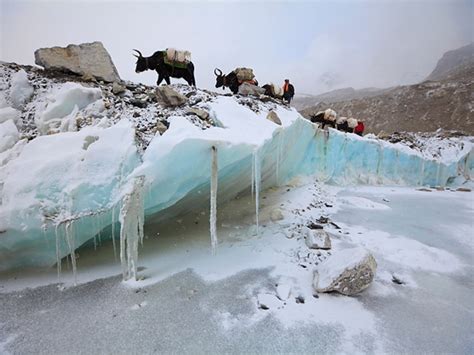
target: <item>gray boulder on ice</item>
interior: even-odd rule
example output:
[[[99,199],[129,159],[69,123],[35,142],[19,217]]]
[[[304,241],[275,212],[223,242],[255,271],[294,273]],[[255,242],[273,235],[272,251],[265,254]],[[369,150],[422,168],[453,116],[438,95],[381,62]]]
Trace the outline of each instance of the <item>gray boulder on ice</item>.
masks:
[[[161,106],[168,107],[176,107],[182,105],[188,101],[187,97],[174,90],[169,86],[161,86],[156,89],[156,97],[158,102]]]
[[[276,112],[272,110],[268,113],[266,118],[274,123],[278,125],[282,125],[282,123],[279,117]]]
[[[350,248],[335,253],[323,262],[315,273],[313,283],[313,287],[316,292],[330,292],[334,291],[346,295],[354,295],[364,290],[370,285],[374,278],[376,272],[377,264],[373,256],[366,250],[362,248]]]
[[[312,249],[324,249],[326,250],[331,249],[331,241],[328,233],[323,230],[325,229],[312,229],[305,227],[305,241],[307,246]]]
[[[206,111],[201,109],[195,108],[188,108],[187,113],[192,114],[194,114],[201,118],[201,119],[206,120],[209,118],[209,113]]]
[[[239,86],[238,90],[238,94],[246,96],[252,95],[253,96],[259,96],[265,93],[265,89],[258,87],[258,86],[247,83],[243,83]]]
[[[101,42],[94,42],[90,43],[85,43],[78,45],[71,44],[66,47],[62,47],[42,48],[35,51],[35,63],[47,69],[51,69],[74,73],[79,75],[88,76],[92,76],[97,79],[107,82],[117,82],[121,81],[119,74],[109,54]]]

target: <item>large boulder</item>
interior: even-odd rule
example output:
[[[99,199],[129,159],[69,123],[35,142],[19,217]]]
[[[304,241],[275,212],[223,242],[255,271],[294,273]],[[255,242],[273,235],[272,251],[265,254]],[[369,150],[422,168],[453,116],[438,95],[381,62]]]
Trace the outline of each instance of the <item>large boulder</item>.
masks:
[[[264,89],[252,84],[244,82],[239,86],[238,93],[241,95],[247,96],[251,95],[254,96],[259,96],[265,93],[265,89]]]
[[[47,69],[51,69],[69,72],[84,76],[92,76],[97,79],[109,82],[121,81],[117,70],[109,54],[101,42],[95,42],[76,45],[71,44],[66,47],[41,48],[35,51],[35,63]]]
[[[323,262],[315,273],[313,283],[313,288],[318,292],[330,292],[334,291],[346,295],[353,295],[360,292],[368,287],[373,280],[376,272],[377,265],[373,256],[366,250],[362,248],[350,248],[335,253]]]
[[[282,123],[278,115],[275,111],[274,112],[273,110],[268,113],[266,118],[274,123],[278,125],[282,125]]]
[[[174,107],[182,105],[188,101],[187,97],[174,90],[168,86],[161,86],[156,89],[156,94],[157,102],[161,105],[165,107]]]

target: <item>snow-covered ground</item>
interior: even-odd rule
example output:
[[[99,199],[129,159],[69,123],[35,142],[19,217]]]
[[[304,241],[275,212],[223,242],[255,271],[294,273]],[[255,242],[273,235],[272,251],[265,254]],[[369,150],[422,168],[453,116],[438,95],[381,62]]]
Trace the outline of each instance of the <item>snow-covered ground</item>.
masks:
[[[2,284],[2,303],[5,313],[0,330],[5,352],[61,352],[66,344],[71,352],[132,351],[193,352],[197,351],[266,352],[392,352],[465,353],[472,349],[473,304],[472,300],[473,242],[469,232],[473,230],[474,202],[471,192],[451,191],[420,191],[413,188],[387,187],[362,187],[342,188],[322,184],[311,178],[299,178],[284,186],[263,191],[258,235],[255,227],[254,199],[246,194],[219,207],[217,235],[219,240],[216,255],[211,254],[208,227],[208,209],[191,212],[169,223],[151,221],[146,227],[144,245],[140,249],[138,281],[120,282],[120,278],[110,276],[120,274],[120,266],[114,259],[112,243],[106,241],[95,250],[92,245],[79,250],[78,286],[72,287],[73,275],[64,263],[61,284],[48,286],[58,280],[54,269],[10,275]],[[356,298],[322,293],[315,299],[312,288],[313,272],[321,261],[334,253],[355,246],[362,246],[372,252],[378,263],[376,278],[371,286]],[[300,228],[310,221],[321,220],[322,215],[335,224],[323,224],[332,237],[332,251],[318,251],[307,249]],[[259,300],[268,306],[269,310],[259,309]],[[107,339],[107,334],[114,335],[115,339]],[[24,287],[45,286],[31,289]]]

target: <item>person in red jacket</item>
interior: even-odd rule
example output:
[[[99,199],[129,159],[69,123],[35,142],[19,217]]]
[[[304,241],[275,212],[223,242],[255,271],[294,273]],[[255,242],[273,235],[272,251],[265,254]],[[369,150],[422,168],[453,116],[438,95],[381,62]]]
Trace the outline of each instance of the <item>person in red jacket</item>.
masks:
[[[354,129],[354,133],[360,136],[362,136],[365,128],[364,125],[363,121],[358,121],[358,123],[356,127]]]

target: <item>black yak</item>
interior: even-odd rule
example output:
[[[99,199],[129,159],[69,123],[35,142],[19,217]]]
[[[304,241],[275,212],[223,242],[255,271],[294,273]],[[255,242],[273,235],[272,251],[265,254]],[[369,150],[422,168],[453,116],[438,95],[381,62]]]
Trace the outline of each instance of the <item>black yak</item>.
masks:
[[[217,88],[222,87],[225,89],[225,87],[229,87],[233,94],[237,94],[240,83],[237,77],[237,74],[233,71],[227,75],[223,75],[222,71],[220,69],[216,68],[215,67],[214,73],[216,76],[216,83],[215,87]]]
[[[143,57],[140,51],[134,49],[139,54],[133,56],[138,57],[135,71],[138,73],[148,70],[156,70],[158,76],[157,85],[160,85],[163,80],[164,79],[169,86],[170,82],[170,77],[177,78],[182,78],[190,85],[195,86],[194,67],[192,62],[185,64],[185,67],[179,67],[175,65],[167,64],[165,61],[166,51],[158,51],[149,57]]]

